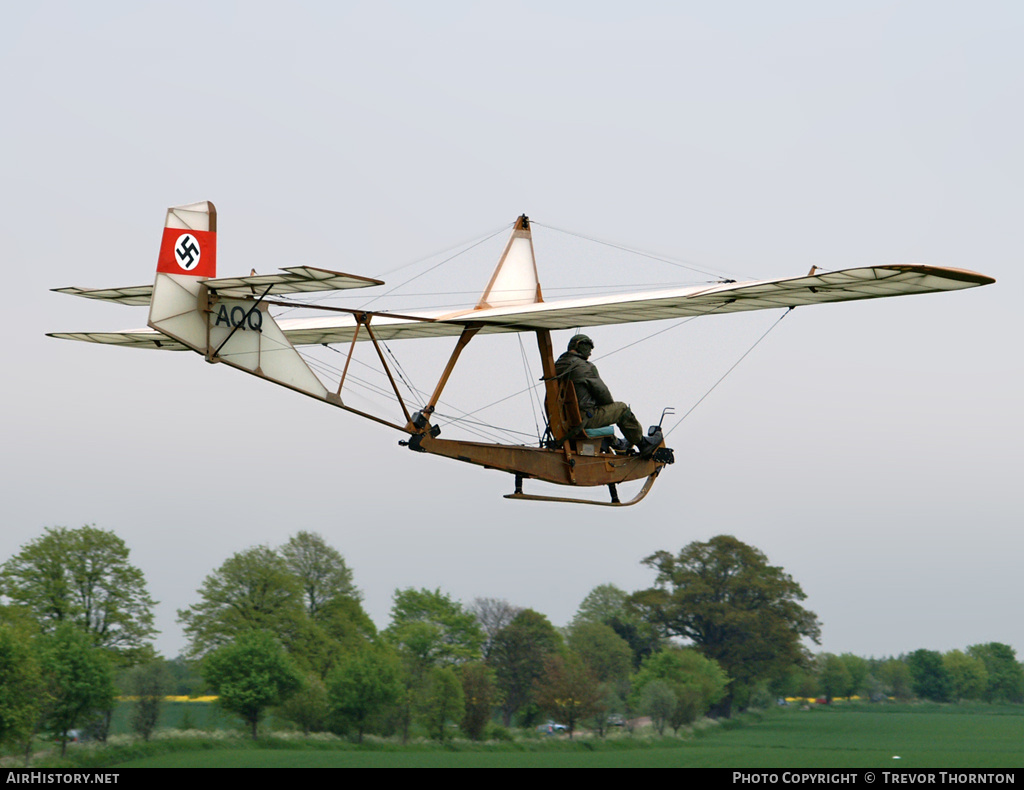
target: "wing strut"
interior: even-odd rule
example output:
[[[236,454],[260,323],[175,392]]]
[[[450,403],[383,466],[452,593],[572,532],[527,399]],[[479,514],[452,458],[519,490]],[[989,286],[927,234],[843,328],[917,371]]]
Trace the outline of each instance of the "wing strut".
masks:
[[[463,329],[455,348],[446,366],[424,411],[427,415],[432,414],[454,367],[464,348],[483,326],[478,324],[469,324]]]
[[[383,369],[389,380],[407,421],[407,426],[413,422],[413,419],[409,412],[403,399],[377,340],[370,326],[371,315],[365,313],[361,314],[356,314],[356,320],[365,327],[368,335],[371,340],[380,360]]]

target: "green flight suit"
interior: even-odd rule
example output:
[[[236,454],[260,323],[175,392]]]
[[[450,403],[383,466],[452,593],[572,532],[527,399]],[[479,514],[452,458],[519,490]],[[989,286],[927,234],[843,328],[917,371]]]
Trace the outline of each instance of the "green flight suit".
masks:
[[[640,446],[644,437],[643,429],[626,403],[614,401],[608,388],[601,379],[596,366],[585,359],[575,350],[569,350],[561,355],[554,365],[558,377],[567,379],[573,383],[582,419],[582,428],[597,428],[613,425],[617,426],[627,441],[636,446]]]

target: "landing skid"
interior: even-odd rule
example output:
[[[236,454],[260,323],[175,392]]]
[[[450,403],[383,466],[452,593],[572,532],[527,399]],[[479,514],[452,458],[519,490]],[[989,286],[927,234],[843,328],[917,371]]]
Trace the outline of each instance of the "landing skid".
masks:
[[[516,490],[513,494],[505,495],[505,499],[569,503],[616,507],[625,507],[636,504],[642,500],[650,491],[661,469],[648,476],[642,488],[631,500],[624,502],[619,500],[615,483],[608,485],[611,496],[611,501],[607,502],[575,498],[532,495],[522,493],[522,479],[517,476],[516,485]]]

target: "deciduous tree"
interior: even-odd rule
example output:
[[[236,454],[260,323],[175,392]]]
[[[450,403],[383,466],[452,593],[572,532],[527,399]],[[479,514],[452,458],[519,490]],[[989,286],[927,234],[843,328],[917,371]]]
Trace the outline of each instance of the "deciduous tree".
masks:
[[[456,665],[480,658],[484,637],[475,616],[463,608],[461,604],[439,590],[409,589],[395,591],[390,624],[383,635],[402,652],[410,657],[414,674],[422,674],[431,666]]]
[[[411,724],[418,702],[422,696],[429,672],[435,667],[454,666],[479,659],[485,638],[474,615],[447,594],[437,590],[407,588],[395,591],[390,624],[382,634],[395,648],[403,660],[406,689],[402,699],[400,717],[403,742],[408,739]]]
[[[847,696],[852,683],[852,677],[843,659],[839,656],[829,653],[823,653],[818,660],[818,667],[819,681],[827,702],[831,703],[834,698]]]
[[[564,656],[555,654],[549,656],[545,659],[543,673],[536,683],[536,701],[540,707],[565,724],[571,739],[576,728],[582,719],[592,715],[603,705],[603,693],[595,674],[580,656],[570,652]]]
[[[601,623],[583,621],[572,625],[569,630],[567,639],[569,648],[583,659],[592,670],[600,683],[610,683],[618,687],[624,686],[632,669],[633,654],[628,644],[610,627]]]
[[[362,741],[363,734],[391,707],[398,704],[404,692],[401,663],[396,653],[389,646],[375,646],[367,645],[351,654],[332,671],[327,680],[328,693],[332,719],[335,727],[343,731],[355,730],[358,742]]]
[[[632,696],[635,705],[641,705],[646,685],[656,681],[664,683],[672,690],[675,705],[666,715],[666,721],[678,732],[679,728],[694,721],[708,712],[711,706],[719,702],[726,694],[729,678],[716,662],[703,656],[695,650],[668,647],[646,658],[640,669],[632,678]]]
[[[170,686],[171,677],[164,661],[154,661],[134,668],[127,677],[127,690],[134,699],[130,723],[134,731],[148,741],[156,728],[164,698]]]
[[[305,734],[325,731],[329,721],[330,707],[326,685],[318,675],[311,673],[304,676],[302,687],[275,710],[274,714],[299,726]]]
[[[308,614],[315,620],[329,602],[341,598],[360,600],[361,594],[354,585],[352,572],[347,566],[341,553],[327,544],[324,538],[316,533],[300,531],[280,549],[286,567],[298,580],[302,591],[303,603]]]
[[[770,565],[762,552],[730,536],[718,536],[705,543],[691,543],[676,555],[663,550],[648,557],[642,563],[657,571],[655,586],[631,595],[630,603],[645,619],[658,627],[664,636],[688,639],[707,657],[716,660],[734,681],[751,687],[757,680],[777,677],[793,664],[807,661],[801,638],[818,642],[821,628],[816,616],[799,605],[806,597],[800,586],[779,567]],[[722,712],[727,714],[730,706],[728,697]]]
[[[959,650],[952,650],[942,655],[942,661],[951,681],[953,698],[958,701],[968,699],[983,699],[987,688],[988,674],[984,662],[980,659],[969,655]]]
[[[428,732],[439,741],[444,742],[449,723],[462,721],[465,714],[465,700],[463,688],[452,666],[435,666],[428,672],[424,686],[419,695],[418,708]]]
[[[995,642],[969,646],[966,653],[980,659],[984,662],[988,676],[985,694],[985,700],[992,702],[1004,701],[1015,702],[1024,702],[1024,668],[1017,660],[1015,650],[1007,644]]]
[[[0,574],[0,591],[16,607],[28,611],[44,633],[53,633],[60,623],[71,623],[90,635],[93,645],[112,651],[124,663],[135,663],[151,654],[151,639],[156,633],[153,623],[154,602],[148,593],[142,572],[129,562],[129,548],[115,533],[90,526],[77,529],[61,527],[48,528],[41,537],[23,546],[20,552],[5,563]]]
[[[489,656],[492,643],[497,633],[511,622],[512,620],[522,609],[511,604],[506,600],[502,599],[477,597],[473,602],[469,610],[477,619],[479,625],[485,636],[485,640],[482,649],[484,659]]]
[[[70,731],[83,724],[90,717],[110,711],[113,707],[115,694],[112,669],[107,655],[93,645],[88,633],[68,623],[62,623],[51,634],[39,637],[35,643],[39,646],[38,658],[45,688],[42,720],[43,728],[58,734],[64,756]]]
[[[38,660],[31,647],[29,629],[3,624],[0,627],[0,746],[23,745],[29,742],[34,733],[45,697],[43,679]]]
[[[620,588],[612,584],[602,584],[592,589],[581,603],[570,625],[571,630],[584,623],[601,624],[610,627],[629,647],[632,653],[632,669],[636,671],[645,658],[659,649],[661,640],[654,627],[637,616],[636,610],[630,606],[628,594]]]
[[[676,695],[671,686],[666,681],[656,679],[645,685],[640,693],[639,700],[639,710],[651,719],[659,735],[664,735],[664,730],[677,706],[678,700]]]
[[[906,662],[898,658],[890,658],[882,661],[877,668],[877,676],[884,694],[902,701],[910,699],[913,695],[912,678],[910,670]]]
[[[285,648],[302,671],[314,673],[323,680],[336,665],[345,658],[346,654],[361,647],[376,637],[376,627],[366,614],[359,601],[352,598],[333,598],[325,603],[318,612],[315,619],[304,613],[296,613],[284,622],[280,632]]]
[[[506,727],[511,726],[513,717],[533,699],[534,682],[543,674],[545,658],[563,649],[562,639],[546,617],[529,608],[516,615],[510,624],[500,631],[495,637],[488,663],[495,671],[502,698],[503,721]]]
[[[920,698],[938,702],[951,701],[953,689],[952,680],[942,661],[941,655],[936,651],[920,649],[908,654],[906,662],[911,674],[913,691]]]
[[[199,590],[200,602],[178,612],[178,618],[189,641],[188,656],[198,659],[210,651],[226,645],[247,631],[264,630],[285,636],[295,633],[297,625],[305,618],[300,584],[280,555],[267,546],[257,546],[235,554],[205,579]]]
[[[632,615],[627,608],[628,594],[620,588],[612,584],[603,584],[595,587],[590,591],[581,603],[570,625],[574,626],[580,623],[596,623],[605,624],[616,618],[627,618]]]
[[[376,635],[375,627],[362,608],[359,593],[352,584],[352,575],[339,552],[327,545],[320,535],[299,531],[279,552],[267,546],[256,546],[234,554],[205,579],[198,592],[200,601],[177,613],[189,641],[187,657],[200,658],[208,652],[226,644],[247,630],[266,630],[276,634],[289,654],[303,672],[314,672],[323,680],[345,651],[356,648]]]
[[[491,719],[492,712],[500,699],[494,671],[484,663],[474,662],[460,666],[459,674],[463,689],[465,705],[465,714],[460,725],[463,731],[471,740],[480,740],[483,736],[487,725]]]
[[[870,672],[870,666],[868,660],[864,658],[851,653],[843,653],[840,656],[850,675],[850,684],[841,696],[848,697],[858,694],[863,691],[868,681],[868,676]]]
[[[256,630],[243,631],[232,643],[214,650],[205,657],[202,668],[203,677],[211,688],[219,697],[219,703],[224,709],[237,714],[249,725],[252,737],[257,738],[258,723],[269,707],[280,704],[301,688],[302,677],[278,641],[268,632]]]

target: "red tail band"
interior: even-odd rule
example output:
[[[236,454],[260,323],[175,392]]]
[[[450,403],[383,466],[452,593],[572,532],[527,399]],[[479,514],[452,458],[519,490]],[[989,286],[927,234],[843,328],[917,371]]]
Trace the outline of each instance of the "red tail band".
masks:
[[[168,274],[179,274],[211,278],[216,276],[216,232],[165,227],[161,244],[156,272]]]

